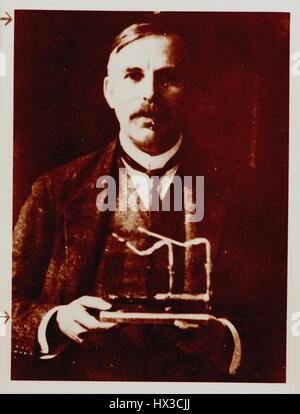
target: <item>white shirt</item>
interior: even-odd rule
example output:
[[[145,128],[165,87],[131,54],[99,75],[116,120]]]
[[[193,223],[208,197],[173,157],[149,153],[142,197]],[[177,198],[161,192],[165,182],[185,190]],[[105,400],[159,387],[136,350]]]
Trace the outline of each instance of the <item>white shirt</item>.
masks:
[[[120,143],[124,151],[137,163],[149,171],[163,168],[172,157],[176,154],[180,147],[183,139],[181,134],[175,145],[167,151],[158,155],[151,155],[140,150],[132,141],[120,134]],[[124,163],[128,174],[138,195],[141,199],[146,210],[150,210],[151,198],[151,192],[153,183],[153,179],[145,173],[135,169],[131,166],[122,158],[122,162]],[[166,171],[164,175],[160,178],[159,189],[160,198],[163,199],[166,194],[179,167],[179,162],[170,169]]]

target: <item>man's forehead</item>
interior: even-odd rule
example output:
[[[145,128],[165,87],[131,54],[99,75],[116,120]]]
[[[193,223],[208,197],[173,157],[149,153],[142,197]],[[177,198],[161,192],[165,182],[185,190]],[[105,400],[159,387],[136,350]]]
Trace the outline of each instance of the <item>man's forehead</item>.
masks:
[[[109,71],[119,70],[125,70],[129,67],[138,67],[145,68],[150,65],[155,69],[167,66],[171,66],[176,67],[183,59],[183,48],[182,41],[174,35],[168,35],[164,36],[160,35],[149,35],[135,40],[125,46],[117,53],[112,53],[110,57],[108,66]]]

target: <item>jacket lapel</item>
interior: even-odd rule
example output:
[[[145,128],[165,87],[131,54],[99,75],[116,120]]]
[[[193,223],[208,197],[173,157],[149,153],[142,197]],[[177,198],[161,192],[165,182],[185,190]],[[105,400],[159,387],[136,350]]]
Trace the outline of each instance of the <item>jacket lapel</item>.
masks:
[[[101,192],[101,188],[96,188],[97,179],[102,176],[111,175],[114,159],[116,141],[113,141],[106,149],[93,168],[86,175],[79,185],[75,179],[74,183],[78,188],[74,188],[75,194],[67,203],[64,210],[64,229],[65,251],[65,270],[68,281],[65,287],[65,301],[71,300],[81,294],[91,294],[94,286],[95,276],[101,253],[101,247],[106,233],[105,229],[109,221],[109,216],[108,212],[101,212],[96,205],[97,196]]]
[[[195,279],[195,275],[200,278],[205,279],[205,289],[201,288],[201,292],[206,292],[208,295],[211,288],[211,278],[206,273],[204,264],[209,262],[209,258],[212,263],[212,268],[216,262],[222,233],[228,196],[225,176],[222,179],[222,172],[214,164],[212,158],[205,153],[194,154],[193,161],[186,155],[193,153],[185,147],[184,151],[182,171],[184,176],[191,176],[193,181],[193,188],[184,186],[185,211],[185,241],[200,237],[208,240],[210,247],[210,259],[206,253],[205,244],[195,246],[187,247],[185,251],[185,273],[184,292],[199,292],[199,287],[204,284]],[[196,203],[196,191],[201,191],[195,187],[196,180],[196,176],[204,176],[204,190],[203,194],[204,214],[201,221],[191,221],[189,212]],[[194,210],[191,214],[195,214]]]

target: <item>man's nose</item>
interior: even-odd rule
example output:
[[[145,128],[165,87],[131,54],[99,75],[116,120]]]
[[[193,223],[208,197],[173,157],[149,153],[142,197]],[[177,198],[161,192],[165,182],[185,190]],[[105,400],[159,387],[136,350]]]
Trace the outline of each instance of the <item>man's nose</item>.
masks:
[[[142,87],[142,96],[143,100],[147,101],[151,101],[153,100],[156,93],[155,86],[154,76],[153,75],[149,75],[144,78],[144,79]]]

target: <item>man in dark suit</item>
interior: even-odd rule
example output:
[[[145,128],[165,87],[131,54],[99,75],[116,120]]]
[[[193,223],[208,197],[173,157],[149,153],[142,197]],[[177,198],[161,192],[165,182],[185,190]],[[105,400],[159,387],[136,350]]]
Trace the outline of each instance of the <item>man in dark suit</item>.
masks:
[[[266,211],[262,195],[255,186],[252,175],[240,166],[232,166],[193,146],[183,133],[186,97],[192,83],[191,64],[182,38],[173,32],[150,23],[131,25],[115,39],[109,59],[107,76],[104,81],[104,95],[110,107],[114,110],[120,125],[119,137],[102,151],[89,155],[43,175],[33,185],[31,194],[21,211],[14,237],[13,347],[16,378],[100,380],[170,380],[220,381],[230,380],[240,364],[240,336],[244,352],[240,369],[236,380],[258,380],[263,377],[261,344],[265,344],[263,317],[267,317],[262,305],[270,294],[268,276],[269,257],[264,248],[269,236],[265,218]],[[170,326],[118,324],[99,319],[99,312],[110,310],[116,297],[139,298],[154,298],[159,293],[168,293],[170,288],[175,295],[204,293],[205,311],[222,318],[213,317],[200,324],[189,324],[180,319]],[[141,177],[153,186],[152,176],[160,176],[160,199],[171,193],[174,177],[205,177],[204,216],[197,220],[197,191],[191,190],[191,208],[184,202],[181,210],[173,207],[168,211],[152,211],[151,192],[139,185]],[[201,237],[209,242],[214,270],[211,287],[207,285],[207,255],[195,247],[173,246],[172,283],[171,287],[167,245],[149,255],[138,255],[126,240],[140,252],[146,252],[157,240],[150,235],[157,234],[180,243]],[[118,189],[113,211],[108,211],[107,197],[99,198],[104,177],[113,177]],[[33,366],[31,373],[22,374],[17,362],[20,355],[30,355]],[[130,185],[126,190],[118,172],[124,170]],[[124,193],[129,207],[126,211],[118,208]],[[187,189],[183,188],[182,199],[187,200]]]

